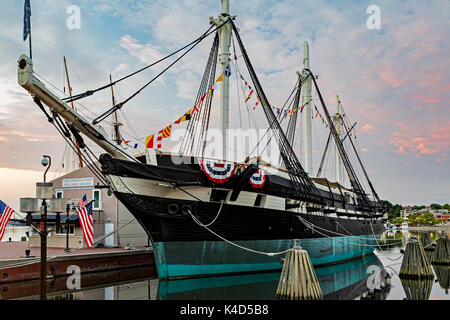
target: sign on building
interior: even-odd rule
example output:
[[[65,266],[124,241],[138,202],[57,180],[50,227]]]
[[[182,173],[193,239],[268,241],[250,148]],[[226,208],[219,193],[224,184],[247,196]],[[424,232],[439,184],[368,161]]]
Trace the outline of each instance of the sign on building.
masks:
[[[89,177],[85,178],[79,178],[63,179],[62,182],[62,187],[65,188],[71,188],[86,187],[90,187],[94,186],[94,178],[92,177]]]

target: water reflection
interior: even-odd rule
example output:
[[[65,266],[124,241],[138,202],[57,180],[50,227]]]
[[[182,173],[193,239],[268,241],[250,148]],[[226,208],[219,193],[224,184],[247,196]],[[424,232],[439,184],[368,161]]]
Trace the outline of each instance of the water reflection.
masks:
[[[148,267],[142,267],[138,268],[134,268],[109,271],[98,273],[90,273],[81,275],[80,284],[80,289],[70,290],[68,283],[69,277],[58,277],[47,280],[47,298],[61,300],[107,300],[111,298],[110,290],[109,288],[116,287],[123,283],[126,285],[134,281],[141,281],[146,278],[154,277],[154,271]],[[8,283],[0,285],[0,300],[13,299],[40,299],[40,280],[36,280]],[[97,288],[102,288],[99,290],[94,290]],[[115,299],[114,295],[111,299]]]
[[[260,299],[265,300],[276,299],[276,290],[280,276],[280,272],[272,273],[245,275],[221,277],[164,281],[159,282],[157,299],[162,300],[232,300]],[[382,264],[374,254],[361,259],[332,266],[315,269],[323,294],[325,299],[336,300],[350,300],[360,298],[365,294],[384,291],[388,291],[389,285],[386,284],[387,273],[382,268]]]
[[[450,284],[450,266],[449,266],[432,265],[435,275],[437,279],[436,280],[439,284],[441,288],[445,290],[445,294],[449,294]]]
[[[403,257],[401,250],[405,247],[407,239],[412,236],[416,236],[424,246],[426,255],[429,262],[434,249],[434,245],[436,241],[440,236],[439,232],[403,232],[385,233],[382,238],[387,243],[387,239],[401,241],[391,245],[387,245],[381,248],[377,248],[375,252],[379,257],[382,262],[385,269],[389,271],[393,279],[391,291],[387,299],[392,300],[406,299],[411,300],[417,300],[450,299],[448,295],[448,280],[450,276],[450,266],[446,266],[442,268],[438,266],[432,265],[435,276],[435,280],[410,280],[400,279],[398,276]]]
[[[276,299],[276,290],[281,272],[170,281],[159,281],[154,276],[153,271],[148,268],[136,268],[81,275],[81,290],[67,290],[67,277],[55,278],[48,282],[48,298],[58,300],[169,300],[173,299],[186,300],[265,300]],[[422,243],[429,237],[432,243],[439,237],[439,233],[414,233],[403,230],[403,232],[387,232],[382,236],[374,255],[367,256],[362,259],[332,266],[315,269],[325,300],[352,300],[356,299],[367,300],[399,300],[406,299],[417,300],[450,299],[450,266],[432,266],[436,277],[434,281],[401,280],[398,276],[402,259],[401,249],[405,247],[407,238],[415,234]],[[0,285],[0,299],[39,299],[39,280]]]
[[[405,292],[406,298],[408,300],[429,300],[433,284],[433,279],[422,279],[418,280],[414,279],[401,279],[401,283]]]

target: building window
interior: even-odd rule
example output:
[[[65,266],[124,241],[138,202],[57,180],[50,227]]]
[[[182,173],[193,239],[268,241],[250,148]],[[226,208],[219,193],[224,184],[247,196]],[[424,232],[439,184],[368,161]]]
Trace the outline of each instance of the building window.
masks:
[[[63,198],[63,191],[57,191],[56,194],[56,198],[58,199]]]
[[[57,225],[55,231],[55,235],[66,235],[67,233],[67,226],[65,225],[61,225],[58,227]],[[74,225],[69,225],[69,235],[74,235],[75,233],[75,229]]]
[[[100,208],[101,210],[101,190],[97,189],[94,189],[93,192],[93,201],[94,199],[93,205],[93,209],[99,210]]]

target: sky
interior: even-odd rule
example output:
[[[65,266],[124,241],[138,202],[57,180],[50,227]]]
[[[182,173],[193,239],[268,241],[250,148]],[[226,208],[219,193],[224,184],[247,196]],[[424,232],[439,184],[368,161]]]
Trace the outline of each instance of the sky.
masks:
[[[450,1],[384,0],[359,1],[282,0],[231,1],[230,9],[260,81],[272,106],[282,106],[296,82],[296,71],[302,70],[302,48],[304,40],[309,42],[311,70],[319,76],[318,83],[329,109],[334,113],[337,94],[350,120],[357,123],[355,131],[358,150],[373,184],[381,198],[404,205],[450,203],[450,68],[448,36],[450,32]],[[175,0],[128,1],[122,0],[32,0],[32,37],[34,70],[49,88],[57,92],[65,88],[63,56],[67,58],[73,92],[78,93],[104,85],[109,81],[109,75],[116,79],[139,69],[187,44],[209,28],[209,16],[217,17],[221,1]],[[3,0],[0,15],[0,155],[0,198],[18,211],[19,198],[34,196],[36,182],[43,180],[42,154],[51,155],[53,164],[47,177],[52,180],[63,173],[62,162],[70,155],[62,139],[33,102],[29,94],[17,84],[17,60],[22,53],[28,54],[28,41],[22,41],[23,23],[23,0]],[[121,113],[124,137],[134,141],[140,141],[171,123],[191,107],[199,87],[212,39],[203,42],[173,68],[126,105]],[[115,86],[116,99],[120,101],[129,96],[165,67],[158,65]],[[91,119],[111,107],[111,93],[106,90],[81,101],[77,109]],[[318,166],[326,135],[323,126],[313,119],[313,149],[314,171]],[[231,97],[230,117],[236,124],[240,121],[242,96]],[[368,21],[374,12],[366,10],[373,4],[379,8],[379,29],[368,28]],[[301,128],[295,146],[301,161]],[[215,108],[212,112],[213,126],[217,124],[218,112]],[[230,89],[235,93],[241,84],[236,80]],[[79,9],[79,25],[74,15],[73,6]],[[313,93],[313,102],[319,107],[317,93]],[[238,67],[244,69],[243,61],[238,59]],[[262,116],[255,116],[259,124],[263,123]],[[103,122],[105,129],[110,130],[109,122]]]

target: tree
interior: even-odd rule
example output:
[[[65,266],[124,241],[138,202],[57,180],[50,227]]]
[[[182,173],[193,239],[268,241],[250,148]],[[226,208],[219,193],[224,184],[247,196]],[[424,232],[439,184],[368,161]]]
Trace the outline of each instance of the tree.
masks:
[[[393,219],[392,223],[395,224],[401,224],[405,221],[401,218],[396,218],[394,219]]]
[[[443,209],[450,210],[450,205],[447,203],[443,205],[442,208]]]
[[[432,213],[426,212],[426,213],[419,215],[412,215],[408,216],[408,223],[413,224],[417,224],[434,225],[438,223],[440,222],[438,221]]]
[[[425,217],[423,216],[425,215],[419,215],[416,219],[416,224],[426,224],[427,221]]]
[[[417,223],[416,219],[417,221],[417,216],[415,215],[409,215],[408,218],[408,223],[412,224],[416,224]]]
[[[436,210],[442,209],[442,207],[438,204],[432,204],[430,205],[431,209]]]

